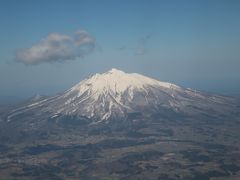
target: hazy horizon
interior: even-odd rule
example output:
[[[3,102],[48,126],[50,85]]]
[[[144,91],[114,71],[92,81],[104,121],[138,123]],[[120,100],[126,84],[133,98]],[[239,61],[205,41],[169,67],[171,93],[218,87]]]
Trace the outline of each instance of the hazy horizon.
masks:
[[[77,82],[75,82],[68,87],[60,87],[57,89],[49,90],[48,87],[44,87],[40,90],[35,93],[35,92],[30,93],[28,94],[16,95],[16,94],[4,96],[0,96],[0,101],[1,101],[0,105],[8,104],[12,104],[19,103],[32,98],[35,96],[39,95],[44,96],[52,96],[57,94],[62,93],[83,80],[88,78],[97,73],[103,73],[107,71],[102,71],[103,72],[90,73],[88,74]],[[175,84],[180,86],[182,86],[181,87],[194,89],[205,92],[210,93],[215,93],[220,95],[233,96],[239,97],[240,95],[239,93],[234,94],[233,92],[232,94],[230,93],[224,92],[224,90],[222,88],[221,91],[214,91],[214,87],[209,87],[208,90],[199,88],[185,86],[183,85]],[[128,73],[136,73],[136,72],[125,72]],[[149,78],[155,78],[153,79],[159,80],[159,79],[152,77]],[[108,71],[109,70],[111,69],[106,70]],[[147,74],[142,74],[145,75]],[[166,82],[165,80],[164,82]],[[172,83],[171,81],[170,83]],[[187,85],[187,82],[186,83]]]

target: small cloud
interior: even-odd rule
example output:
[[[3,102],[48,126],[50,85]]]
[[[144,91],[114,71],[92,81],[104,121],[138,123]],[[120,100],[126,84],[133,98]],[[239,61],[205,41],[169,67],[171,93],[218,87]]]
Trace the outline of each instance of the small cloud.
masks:
[[[56,33],[52,33],[50,34],[39,42],[35,44],[31,47],[26,49],[18,50],[16,54],[16,59],[20,62],[33,65],[34,64],[38,64],[46,62],[53,62],[71,60],[75,59],[78,57],[83,57],[92,52],[95,48],[95,44],[96,44],[95,40],[87,31],[83,30],[80,30],[76,32],[72,36]]]
[[[147,53],[147,47],[146,47],[148,42],[151,37],[151,35],[148,35],[138,40],[137,48],[135,54],[138,55],[143,55]]]
[[[128,49],[127,48],[126,46],[122,46],[117,49],[121,51]]]

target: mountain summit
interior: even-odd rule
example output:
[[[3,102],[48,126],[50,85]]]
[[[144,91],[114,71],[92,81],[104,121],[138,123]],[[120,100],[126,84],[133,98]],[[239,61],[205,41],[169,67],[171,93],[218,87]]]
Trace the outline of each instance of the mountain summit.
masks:
[[[91,90],[92,92],[99,93],[108,92],[115,96],[114,94],[120,93],[120,94],[125,92],[126,91],[130,91],[144,89],[144,87],[149,86],[157,86],[165,88],[169,88],[176,87],[175,85],[168,83],[158,81],[136,73],[129,74],[119,70],[115,69],[111,69],[111,70],[105,73],[101,74],[97,74],[81,82],[72,88],[73,91],[77,90],[81,93],[82,93],[87,90]]]
[[[120,70],[112,69],[111,70],[101,74],[96,74],[82,81],[63,93],[52,97],[29,103],[29,104],[14,110],[8,117],[8,121],[11,121],[15,117],[23,113],[29,113],[41,116],[45,113],[50,118],[56,118],[64,116],[84,117],[90,119],[95,122],[102,122],[111,119],[125,119],[134,115],[139,117],[160,116],[173,116],[177,114],[183,116],[191,116],[195,114],[202,114],[210,109],[216,112],[226,111],[231,108],[233,99],[228,97],[204,93],[194,90],[188,89],[169,83],[160,81],[135,73],[126,73]]]
[[[178,86],[168,83],[158,81],[136,73],[129,74],[119,70],[115,69],[111,69],[111,70],[102,74],[96,74],[87,79],[84,80],[79,83],[66,92],[64,94],[64,99],[67,98],[64,104],[66,106],[71,107],[72,111],[76,112],[80,110],[81,114],[88,117],[88,118],[97,117],[102,120],[110,118],[112,116],[119,117],[117,116],[123,117],[129,112],[136,112],[136,106],[144,108],[149,108],[151,104],[157,104],[152,101],[159,99],[157,91],[160,90],[164,91],[169,94],[175,89],[179,88]],[[67,113],[65,108],[60,108],[65,110],[61,112]],[[80,105],[81,111],[79,108]]]

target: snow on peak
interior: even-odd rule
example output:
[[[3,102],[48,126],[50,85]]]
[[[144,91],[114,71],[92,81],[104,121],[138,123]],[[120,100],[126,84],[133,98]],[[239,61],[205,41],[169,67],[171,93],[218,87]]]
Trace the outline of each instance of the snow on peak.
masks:
[[[135,73],[126,73],[120,70],[114,68],[102,74],[96,74],[87,79],[86,79],[82,81],[78,84],[71,88],[71,91],[79,91],[79,94],[81,94],[87,91],[87,90],[91,90],[91,93],[101,93],[105,92],[118,93],[123,93],[127,90],[131,89],[135,89],[139,90],[143,89],[148,86],[154,86],[162,88],[176,88],[177,86],[173,84],[165,82],[161,82],[151,78]]]
[[[114,68],[102,74],[96,74],[82,81],[64,93],[59,99],[64,99],[64,103],[63,107],[59,107],[58,113],[60,112],[65,114],[78,113],[89,118],[94,117],[98,117],[103,120],[108,119],[108,118],[117,114],[117,116],[124,116],[126,112],[133,112],[135,107],[130,103],[136,104],[137,99],[141,101],[140,106],[147,106],[154,103],[158,102],[159,98],[158,93],[161,92],[165,95],[173,92],[173,89],[178,89],[178,86],[170,83],[158,81],[154,79],[135,73],[126,73],[120,70]]]
[[[124,72],[115,68],[112,68],[112,69],[107,72],[110,73],[114,73],[123,74]]]

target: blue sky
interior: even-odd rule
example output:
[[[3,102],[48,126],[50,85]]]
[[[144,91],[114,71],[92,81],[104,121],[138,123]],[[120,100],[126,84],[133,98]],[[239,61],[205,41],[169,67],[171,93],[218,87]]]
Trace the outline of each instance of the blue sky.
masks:
[[[43,1],[31,0],[0,0],[0,96],[12,96],[27,97],[36,94],[53,94],[67,89],[84,78],[93,73],[106,71],[114,67],[127,72],[138,72],[157,79],[196,89],[233,95],[239,95],[240,89],[240,1],[228,0],[164,0],[104,0],[100,1],[96,0],[75,1],[47,0]],[[64,58],[59,62],[59,56],[53,56],[52,62],[48,57],[41,61],[42,56],[37,59],[41,63],[26,63],[26,56],[19,56],[18,51],[23,52],[32,47],[38,48],[48,44],[49,36],[55,34],[70,37],[73,60]],[[94,49],[83,55],[77,51],[79,47],[75,47],[76,40],[72,40],[74,35],[78,31],[84,32],[90,42],[94,44]]]

